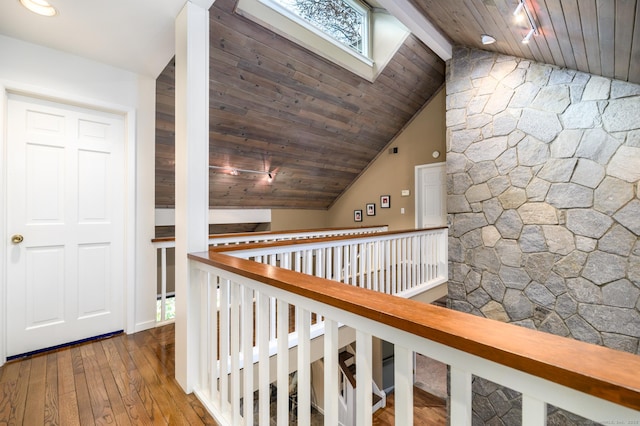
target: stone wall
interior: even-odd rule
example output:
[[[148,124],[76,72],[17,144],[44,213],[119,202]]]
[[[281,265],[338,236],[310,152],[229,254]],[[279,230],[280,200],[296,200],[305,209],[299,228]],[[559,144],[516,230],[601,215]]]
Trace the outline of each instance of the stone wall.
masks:
[[[447,79],[447,177],[450,263],[449,304],[454,309],[634,353],[640,353],[640,86],[521,59],[472,49],[457,48],[448,64]],[[480,384],[476,393],[489,401],[497,390],[502,393],[496,406],[515,399],[509,392],[496,388],[486,394],[487,384]],[[490,421],[490,410],[480,416],[476,409],[475,420]]]

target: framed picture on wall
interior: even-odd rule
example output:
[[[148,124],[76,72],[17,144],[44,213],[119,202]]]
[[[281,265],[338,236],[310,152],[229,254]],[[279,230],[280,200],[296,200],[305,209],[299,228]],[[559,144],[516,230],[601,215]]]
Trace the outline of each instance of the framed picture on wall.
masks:
[[[383,208],[390,208],[390,195],[384,195],[380,196],[380,207]]]
[[[375,203],[368,203],[367,205],[366,203],[366,208],[367,216],[375,216]]]
[[[362,210],[354,210],[354,221],[357,222],[362,222],[363,219],[362,214],[363,213]]]

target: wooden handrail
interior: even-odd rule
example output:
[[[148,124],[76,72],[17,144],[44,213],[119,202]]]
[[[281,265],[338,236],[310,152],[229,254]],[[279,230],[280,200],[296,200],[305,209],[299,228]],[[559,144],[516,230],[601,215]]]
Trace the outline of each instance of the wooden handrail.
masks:
[[[264,242],[250,243],[240,245],[220,246],[213,246],[208,249],[212,252],[229,252],[247,250],[297,245],[302,245],[312,243],[316,244],[326,242],[371,238],[373,234],[359,234],[355,235],[343,235],[314,238],[311,240],[307,239],[268,241]],[[376,238],[387,236],[428,231],[433,230],[439,230],[446,229],[447,226],[439,227],[401,230],[380,232],[375,233]]]
[[[311,229],[290,230],[280,231],[263,231],[251,232],[235,233],[213,234],[208,235],[210,239],[237,237],[254,236],[263,236],[285,234],[307,233],[312,232],[327,232],[351,229],[357,229],[378,228],[387,226],[389,225],[380,225],[376,226],[348,227],[335,227]],[[152,243],[166,242],[175,241],[175,237],[159,237],[151,240]]]
[[[190,259],[264,283],[291,293],[303,296],[459,350],[635,410],[640,410],[640,356],[521,327],[407,299],[400,298],[315,277],[211,251],[189,254]]]

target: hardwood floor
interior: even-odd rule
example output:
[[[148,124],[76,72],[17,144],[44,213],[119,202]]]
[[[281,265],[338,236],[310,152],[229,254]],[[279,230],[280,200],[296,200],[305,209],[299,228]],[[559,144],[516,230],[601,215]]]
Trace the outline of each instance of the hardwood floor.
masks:
[[[174,379],[174,325],[169,325],[130,335],[121,335],[98,341],[78,345],[8,363],[0,368],[0,424],[49,425],[93,425],[97,424],[138,425],[212,425],[216,424],[195,396],[185,394]]]
[[[185,395],[174,378],[174,324],[129,335],[120,335],[106,339],[77,345],[7,363],[0,370],[0,425],[100,425],[105,424],[132,425],[217,425],[194,395]],[[445,401],[414,387],[414,425],[446,425]],[[393,425],[394,394],[387,398],[387,407],[373,415],[373,425]]]
[[[413,424],[417,425],[440,426],[447,425],[447,410],[445,400],[441,399],[430,394],[419,388],[414,386],[414,417]],[[394,425],[394,394],[387,395],[386,407],[373,414],[372,424],[375,426],[390,425]]]

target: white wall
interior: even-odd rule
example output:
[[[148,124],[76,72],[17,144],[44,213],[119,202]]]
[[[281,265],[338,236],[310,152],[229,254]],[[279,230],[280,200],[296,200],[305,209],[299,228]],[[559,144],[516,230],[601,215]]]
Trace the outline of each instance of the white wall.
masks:
[[[130,159],[136,159],[134,164],[128,163],[127,168],[130,178],[135,180],[131,194],[127,198],[129,215],[127,224],[128,252],[127,257],[128,279],[133,283],[128,294],[125,311],[129,312],[125,330],[132,333],[155,325],[155,301],[149,295],[155,294],[155,253],[150,242],[154,235],[154,162],[155,140],[155,76],[142,76],[83,58],[0,35],[0,56],[2,63],[0,70],[1,99],[0,112],[0,164],[4,164],[5,142],[6,90],[15,90],[101,109],[107,109],[126,115]],[[6,179],[4,169],[0,175],[0,236],[3,242],[7,242],[5,189]],[[4,305],[6,244],[2,243],[0,249],[2,272],[0,276],[0,304]],[[0,313],[0,364],[4,354],[5,318]]]

